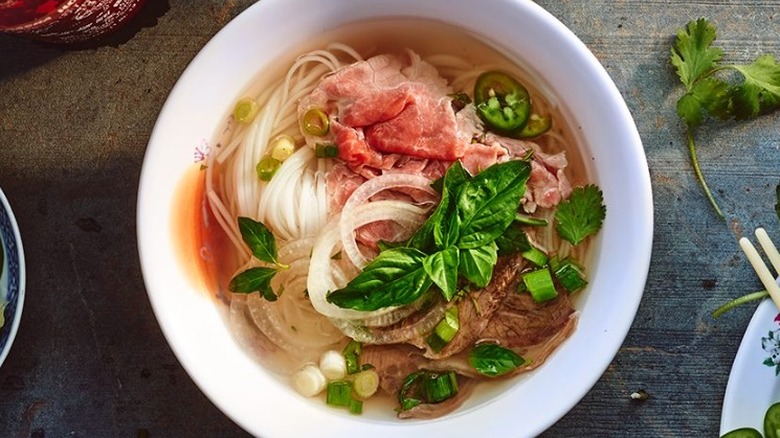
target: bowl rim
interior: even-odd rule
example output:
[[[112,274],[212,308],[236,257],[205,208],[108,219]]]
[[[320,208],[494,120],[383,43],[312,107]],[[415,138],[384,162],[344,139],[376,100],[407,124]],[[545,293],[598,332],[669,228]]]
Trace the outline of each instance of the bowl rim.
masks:
[[[5,238],[0,239],[0,243],[3,244],[3,249],[7,254],[10,246],[14,246],[16,250],[13,255],[18,263],[17,290],[16,298],[14,304],[13,319],[6,322],[4,326],[0,328],[1,332],[9,329],[5,344],[0,347],[0,367],[4,362],[9,354],[19,329],[23,311],[26,288],[26,268],[23,245],[19,228],[8,199],[2,189],[0,189],[0,204],[3,210],[0,214],[4,215],[8,218],[9,233],[4,236],[14,239],[11,243],[6,242]],[[9,256],[5,256],[3,264],[9,264]],[[4,266],[0,266],[1,272]],[[9,271],[9,283],[11,273]]]
[[[557,37],[556,48],[565,49],[575,57],[576,66],[598,83],[600,90],[609,95],[603,99],[608,102],[631,152],[628,156],[630,162],[622,163],[637,171],[631,182],[637,196],[633,201],[633,217],[639,222],[632,228],[638,234],[630,236],[637,244],[632,250],[631,257],[634,262],[630,267],[632,293],[621,299],[624,306],[605,330],[609,329],[610,344],[598,347],[601,359],[586,373],[576,375],[583,382],[569,392],[569,397],[560,403],[553,414],[535,423],[527,432],[534,435],[543,432],[563,416],[590,391],[613,360],[629,331],[639,306],[647,278],[652,250],[653,224],[653,206],[649,172],[640,136],[630,112],[617,87],[593,53],[564,25],[540,6],[531,1],[517,0],[495,0],[491,7],[505,7],[531,15]],[[230,395],[216,385],[192,362],[194,353],[186,348],[178,336],[176,324],[168,317],[163,298],[157,288],[160,284],[150,257],[156,242],[163,234],[149,230],[156,225],[144,212],[156,203],[150,201],[157,189],[154,180],[155,170],[151,163],[166,138],[164,134],[175,99],[183,93],[187,83],[194,79],[204,64],[211,62],[214,51],[231,40],[234,28],[245,26],[268,10],[278,7],[284,0],[265,0],[249,7],[221,30],[207,43],[189,65],[177,82],[163,108],[152,133],[142,169],[138,193],[137,228],[142,271],[151,303],[164,335],[183,367],[208,398],[231,419],[246,430],[258,434],[277,434],[283,430],[271,425],[259,425],[251,419],[251,411],[231,402]],[[426,436],[443,421],[432,421],[424,423],[416,422],[413,430],[404,424],[408,436]],[[387,3],[419,5],[412,0],[385,2],[381,0],[366,0],[359,5],[369,8]],[[422,13],[431,13],[432,5],[448,4],[443,0],[420,3]],[[462,414],[450,422],[463,425]],[[298,424],[305,430],[314,430],[311,425]],[[307,0],[299,0],[287,3],[304,4]],[[364,428],[370,423],[358,421]],[[377,427],[377,431],[387,431],[382,427]],[[313,410],[307,410],[313,415],[318,415]],[[608,215],[608,223],[613,216]]]

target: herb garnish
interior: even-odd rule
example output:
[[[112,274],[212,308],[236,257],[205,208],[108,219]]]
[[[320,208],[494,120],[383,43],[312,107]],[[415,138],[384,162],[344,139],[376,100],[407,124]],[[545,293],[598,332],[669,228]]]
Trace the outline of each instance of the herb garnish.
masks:
[[[699,167],[694,138],[695,129],[702,124],[707,115],[723,120],[747,120],[780,108],[780,68],[772,55],[762,55],[748,65],[728,64],[719,64],[723,54],[722,49],[710,46],[716,38],[716,28],[705,19],[701,18],[695,21],[691,21],[683,28],[678,31],[674,45],[671,50],[671,62],[687,91],[677,102],[677,114],[686,124],[687,143],[694,171],[712,206],[720,218],[724,217],[706,183]],[[733,84],[715,76],[718,72],[737,71],[742,77],[742,81]]]
[[[508,373],[525,364],[526,360],[511,350],[492,343],[484,343],[476,346],[469,352],[468,357],[469,364],[480,374],[490,377],[497,377]]]
[[[603,195],[600,189],[594,185],[589,185],[575,188],[568,199],[559,203],[555,216],[555,227],[562,238],[575,245],[581,243],[586,237],[599,231],[605,218],[606,208],[603,203]]]
[[[409,410],[421,404],[435,403],[439,403],[448,399],[456,395],[459,389],[456,372],[452,371],[435,371],[423,369],[409,374],[404,380],[398,396],[401,411]]]
[[[438,206],[405,247],[397,247],[384,250],[343,288],[329,293],[326,300],[340,307],[361,310],[375,310],[385,307],[408,304],[421,296],[435,283],[446,300],[451,300],[457,292],[459,276],[479,287],[489,284],[497,258],[498,247],[495,242],[507,229],[514,220],[530,174],[530,164],[526,161],[516,160],[495,164],[471,178],[459,161],[450,166],[441,183],[442,197]]]
[[[287,269],[289,266],[279,263],[278,253],[274,236],[264,224],[247,217],[238,217],[238,223],[242,238],[256,259],[273,265],[273,267],[258,267],[250,268],[236,275],[230,282],[228,287],[231,292],[240,293],[247,293],[260,292],[267,301],[275,301],[278,297],[271,288],[271,281],[274,275],[281,269]]]

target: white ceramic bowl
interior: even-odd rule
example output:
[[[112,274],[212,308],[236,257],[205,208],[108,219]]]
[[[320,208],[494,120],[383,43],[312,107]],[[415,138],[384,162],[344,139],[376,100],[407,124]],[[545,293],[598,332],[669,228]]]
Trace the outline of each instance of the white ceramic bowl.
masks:
[[[163,331],[179,361],[207,396],[225,413],[250,433],[265,437],[308,436],[402,436],[406,437],[457,436],[534,436],[545,430],[572,408],[596,382],[612,360],[629,329],[642,296],[650,259],[653,215],[649,175],[642,145],[631,115],[613,82],[591,52],[561,23],[530,0],[334,0],[326,3],[312,0],[264,0],[253,5],[219,32],[187,68],[166,102],[150,140],[140,182],[138,209],[138,233],[141,262],[150,300]],[[291,51],[327,31],[347,23],[381,17],[410,17],[438,20],[466,29],[490,41],[501,41],[506,55],[531,66],[569,110],[572,125],[580,131],[596,182],[603,190],[608,212],[603,230],[597,239],[590,286],[577,303],[580,318],[577,330],[539,369],[495,389],[472,399],[456,413],[434,421],[400,421],[391,417],[354,416],[323,406],[322,402],[304,399],[249,358],[235,343],[213,301],[186,277],[191,270],[181,266],[171,236],[176,192],[185,173],[193,167],[193,150],[206,148],[242,90],[277,58],[289,58]]]
[[[17,224],[9,203],[4,193],[0,189],[0,311],[3,315],[3,322],[0,326],[0,366],[4,362],[9,353],[20,323],[25,295],[25,261],[21,238]]]

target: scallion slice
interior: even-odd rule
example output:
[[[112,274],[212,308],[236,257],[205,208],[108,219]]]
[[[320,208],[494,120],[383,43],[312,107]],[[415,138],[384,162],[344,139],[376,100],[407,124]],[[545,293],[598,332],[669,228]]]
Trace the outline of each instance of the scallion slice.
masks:
[[[361,343],[355,340],[351,340],[344,348],[342,352],[346,361],[348,375],[354,374],[360,371],[359,357],[361,352]]]
[[[342,380],[329,382],[327,386],[326,401],[327,405],[342,407],[349,407],[353,399],[352,396],[352,385],[350,382]]]
[[[448,399],[457,393],[459,388],[458,387],[457,377],[454,371],[449,371],[439,374],[431,373],[426,380],[425,387],[426,398],[429,403],[438,403]]]
[[[328,116],[323,109],[315,107],[308,110],[304,115],[301,123],[303,131],[308,134],[318,136],[325,136],[329,131],[329,121]]]
[[[528,272],[521,275],[522,281],[526,289],[531,295],[536,302],[542,302],[551,300],[557,297],[557,292],[549,269],[545,268],[540,269]]]
[[[452,340],[459,330],[459,319],[457,306],[453,306],[445,312],[444,318],[438,323],[433,332],[426,341],[433,351],[439,352]]]
[[[323,144],[319,143],[315,145],[315,156],[318,158],[334,158],[338,157],[339,153],[338,146],[332,143]]]
[[[363,400],[351,399],[348,408],[350,413],[358,415],[362,413],[363,404]]]
[[[259,161],[256,167],[256,171],[259,179],[265,182],[269,182],[275,174],[282,163],[278,160],[270,156],[266,156]]]
[[[533,217],[525,214],[517,213],[515,217],[515,221],[524,225],[535,226],[547,226],[549,222],[546,219]]]
[[[562,261],[551,264],[555,278],[566,291],[570,293],[575,292],[585,287],[588,283],[586,279],[581,266],[571,259],[567,258]]]
[[[398,394],[401,410],[408,410],[424,403],[439,403],[457,394],[459,389],[458,387],[457,376],[454,371],[442,371],[420,370],[409,375],[405,378],[401,389]]]
[[[523,257],[538,267],[545,267],[548,263],[548,256],[542,251],[535,247],[532,247],[531,249],[522,253]]]
[[[258,105],[254,99],[246,97],[242,99],[237,102],[234,108],[233,115],[236,120],[240,123],[248,123],[252,121],[257,113],[259,109]]]

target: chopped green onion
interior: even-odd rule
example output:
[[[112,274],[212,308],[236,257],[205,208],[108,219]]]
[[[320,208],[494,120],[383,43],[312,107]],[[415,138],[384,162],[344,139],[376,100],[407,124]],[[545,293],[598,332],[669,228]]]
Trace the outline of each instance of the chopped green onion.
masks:
[[[339,153],[338,146],[332,143],[323,144],[319,143],[315,145],[315,156],[318,158],[334,158],[338,157]]]
[[[352,391],[352,386],[350,382],[342,380],[329,382],[327,386],[326,401],[327,404],[332,406],[349,407],[353,399],[351,395]]]
[[[555,263],[551,260],[550,264],[555,277],[560,284],[567,292],[571,293],[579,290],[585,287],[588,283],[585,279],[582,267],[574,261],[568,258],[559,262],[554,257]]]
[[[242,99],[237,102],[234,108],[233,115],[236,121],[240,123],[250,123],[257,113],[259,108],[255,100],[247,97]]]
[[[454,395],[458,392],[458,386],[457,377],[454,371],[450,371],[442,373],[431,373],[426,380],[425,385],[425,390],[426,398],[429,403],[437,403],[446,400]]]
[[[549,222],[546,219],[534,217],[519,213],[517,213],[515,217],[515,221],[524,225],[535,226],[547,226]]]
[[[459,319],[458,308],[457,306],[453,306],[445,312],[444,319],[438,323],[435,329],[435,332],[443,341],[448,342],[452,340],[459,330]]]
[[[439,403],[457,394],[458,390],[457,376],[454,371],[441,371],[421,370],[410,374],[405,378],[398,396],[401,410],[403,411],[411,409],[423,403]]]
[[[349,411],[350,413],[358,415],[362,413],[363,404],[363,400],[351,399],[350,402],[349,407]]]
[[[308,134],[318,136],[325,136],[329,131],[329,121],[328,116],[323,109],[314,107],[308,110],[303,116],[302,125],[303,131]]]
[[[537,270],[528,272],[521,275],[525,288],[531,295],[536,302],[541,302],[548,301],[557,297],[557,292],[549,269],[545,268],[542,268]]]
[[[351,340],[344,348],[342,352],[346,361],[347,370],[347,374],[351,375],[356,373],[360,371],[359,358],[361,351],[361,343],[355,340]]]
[[[441,351],[454,337],[457,333],[459,329],[459,321],[458,308],[457,306],[453,306],[445,312],[444,318],[436,325],[433,333],[428,337],[427,342],[432,349],[437,352]]]
[[[273,139],[270,143],[271,153],[271,157],[280,161],[284,161],[292,155],[295,149],[295,144],[294,140],[290,135],[282,134]]]
[[[542,251],[535,247],[531,247],[531,249],[522,253],[523,257],[538,267],[545,267],[548,263],[548,256]]]
[[[368,370],[361,371],[355,375],[353,383],[353,388],[356,395],[362,399],[366,399],[374,395],[378,389],[379,385],[379,375],[374,369],[370,369]]]
[[[256,171],[259,179],[266,182],[270,181],[280,166],[281,162],[273,157],[267,156],[259,161],[256,167]]]

